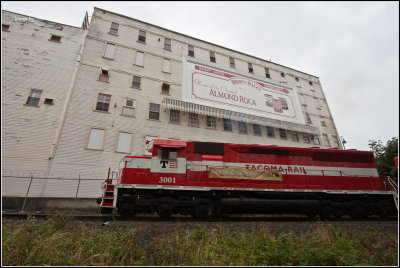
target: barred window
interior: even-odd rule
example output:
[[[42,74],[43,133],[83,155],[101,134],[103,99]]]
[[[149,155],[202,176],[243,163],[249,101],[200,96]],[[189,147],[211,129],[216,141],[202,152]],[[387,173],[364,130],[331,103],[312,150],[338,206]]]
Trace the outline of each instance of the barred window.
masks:
[[[304,143],[308,143],[309,145],[310,141],[309,134],[305,133],[303,135],[303,141]]]
[[[32,89],[31,88],[30,94],[26,102],[27,105],[38,106],[41,98],[42,90]]]
[[[243,134],[247,134],[247,127],[245,122],[240,122],[240,121],[238,122],[239,128],[239,133]]]
[[[188,55],[192,57],[194,57],[194,46],[192,45],[188,45]]]
[[[253,124],[253,131],[254,135],[261,136],[261,130],[260,125],[256,124]]]
[[[232,123],[230,119],[223,119],[224,129],[226,131],[232,131]]]
[[[171,51],[171,39],[165,38],[164,43],[164,49],[167,50]]]
[[[266,125],[267,133],[268,137],[274,137],[275,136],[274,133],[273,127],[267,126]]]
[[[145,42],[146,40],[146,32],[141,30],[139,32],[138,41]]]
[[[199,124],[198,118],[198,114],[194,113],[189,113],[189,124],[192,126],[198,126]]]
[[[173,123],[179,123],[180,121],[180,111],[178,110],[170,110],[170,122]]]
[[[291,131],[290,134],[292,141],[299,142],[299,138],[297,132]]]
[[[208,128],[212,128],[215,129],[216,127],[215,121],[215,117],[209,116],[207,116],[206,123],[206,124]]]
[[[155,120],[159,120],[160,112],[160,104],[150,103],[149,112],[149,119]]]
[[[118,33],[119,24],[117,23],[112,22],[111,25],[109,33],[115,35],[119,34]]]
[[[96,108],[97,111],[104,111],[108,112],[111,99],[111,95],[110,95],[99,93],[98,96]]]
[[[313,141],[315,145],[320,145],[320,141],[318,135],[314,135],[313,137]]]
[[[309,114],[306,114],[307,124],[312,124],[311,118]]]
[[[160,93],[167,95],[169,95],[170,85],[165,83],[163,83],[162,86],[162,92]]]
[[[332,146],[330,144],[330,142],[327,134],[323,134],[324,145],[328,147]]]
[[[99,77],[99,81],[106,82],[108,82],[109,78],[109,71],[106,69],[101,68],[100,76]]]
[[[135,76],[133,76],[132,85],[133,89],[134,88],[140,89],[141,87],[141,77]]]
[[[286,132],[286,130],[284,129],[279,129],[280,138],[283,139],[287,139]]]
[[[253,68],[252,63],[248,63],[248,67],[249,73],[253,73]]]
[[[216,62],[215,53],[215,52],[210,51],[210,62],[214,62],[215,63]]]
[[[265,68],[265,72],[266,78],[270,78],[270,75],[269,68]]]
[[[229,57],[230,62],[230,66],[231,68],[235,68],[235,61],[233,57]]]

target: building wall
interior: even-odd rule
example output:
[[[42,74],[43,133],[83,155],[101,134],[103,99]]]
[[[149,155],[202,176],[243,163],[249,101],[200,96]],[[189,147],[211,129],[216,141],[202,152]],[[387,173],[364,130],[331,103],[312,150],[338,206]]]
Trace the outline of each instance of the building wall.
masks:
[[[16,173],[27,175],[29,171],[33,171],[43,176],[46,172],[60,122],[70,84],[83,35],[83,29],[50,22],[2,10],[2,24],[11,26],[8,31],[2,30],[2,162],[3,174]],[[8,189],[2,193],[10,196],[19,193],[29,181],[16,179],[12,182],[5,178],[2,185]],[[26,105],[31,89],[38,89],[42,91],[38,105]],[[41,192],[44,180],[35,182],[32,188],[32,192]],[[51,35],[61,36],[60,42],[50,41]],[[44,104],[46,98],[53,99],[53,104]],[[7,187],[8,182],[12,183],[12,187]]]
[[[139,154],[145,153],[145,142],[147,136],[170,139],[274,145],[311,147],[315,145],[311,139],[309,144],[303,141],[302,133],[298,133],[300,141],[293,141],[288,131],[286,139],[280,139],[278,129],[274,129],[275,137],[268,137],[265,125],[261,126],[261,136],[254,135],[251,124],[247,122],[247,134],[239,134],[238,123],[233,121],[233,132],[223,131],[223,119],[216,118],[216,129],[207,129],[205,116],[199,116],[199,126],[190,126],[188,112],[180,112],[180,123],[176,124],[170,122],[170,110],[161,105],[164,98],[182,100],[182,87],[183,57],[188,57],[188,45],[193,45],[195,59],[205,64],[231,72],[275,84],[297,89],[303,115],[309,114],[312,121],[310,125],[316,128],[315,135],[319,136],[321,147],[335,147],[332,138],[338,135],[318,78],[302,72],[213,44],[130,18],[95,8],[88,31],[76,81],[72,82],[73,94],[68,107],[59,142],[56,146],[56,154],[49,167],[49,178],[73,172],[87,178],[93,178],[93,181],[86,181],[80,184],[79,197],[97,197],[100,193],[99,179],[104,178],[109,167],[116,169],[121,158],[127,153],[117,152],[119,132],[130,133],[133,140],[128,153]],[[43,196],[71,197],[75,195],[76,185],[67,184],[60,191],[59,182],[48,180],[42,192]],[[101,148],[97,150],[88,148],[90,133],[92,128],[105,132]],[[122,116],[122,109],[124,98],[134,99],[136,103],[134,116]],[[96,106],[99,93],[111,96],[108,111],[97,111]],[[160,120],[149,120],[149,103],[160,104]],[[104,57],[107,43],[114,44],[116,49],[112,59]],[[144,52],[144,66],[135,65],[137,51]],[[110,72],[108,82],[99,81],[102,67]],[[171,73],[163,72],[163,59],[171,60]],[[119,24],[118,35],[109,34],[112,21]],[[141,77],[140,90],[132,87],[133,76]],[[48,138],[43,138],[51,148],[57,127],[55,125],[54,130]],[[146,31],[146,43],[138,41],[139,29]],[[164,49],[164,38],[171,38],[171,52]],[[170,84],[169,95],[162,94],[161,87],[163,83]],[[215,51],[216,63],[210,63],[210,51]],[[229,57],[235,58],[235,68],[230,70]],[[253,64],[254,74],[248,74],[248,62]],[[57,110],[52,114],[59,122],[61,111]],[[322,134],[328,135],[330,145],[324,143]],[[269,68],[270,78],[266,78],[264,68]],[[64,55],[74,64],[75,57]],[[321,126],[321,117],[325,122],[326,126]],[[23,86],[21,90],[28,91],[27,86]],[[21,124],[23,116],[16,120]],[[10,123],[9,129],[17,129]],[[16,103],[23,106],[20,98]],[[54,76],[54,80],[58,81],[60,77]],[[22,113],[29,107],[23,107]],[[39,111],[45,113],[40,106]]]

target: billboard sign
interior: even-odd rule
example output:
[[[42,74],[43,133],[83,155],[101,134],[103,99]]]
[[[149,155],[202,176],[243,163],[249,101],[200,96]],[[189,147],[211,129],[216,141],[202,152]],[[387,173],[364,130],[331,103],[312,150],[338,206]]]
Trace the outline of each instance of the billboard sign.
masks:
[[[238,74],[183,60],[184,67],[182,100],[198,104],[215,107],[228,110],[295,123],[304,124],[304,120],[301,111],[296,90],[289,87],[275,85],[262,80],[262,78],[258,79]]]

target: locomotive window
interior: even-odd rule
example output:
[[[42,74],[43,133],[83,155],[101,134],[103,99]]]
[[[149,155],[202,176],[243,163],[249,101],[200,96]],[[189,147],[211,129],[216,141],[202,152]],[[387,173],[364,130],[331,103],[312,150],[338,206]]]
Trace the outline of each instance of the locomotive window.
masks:
[[[216,143],[198,142],[194,142],[194,151],[195,153],[208,154],[223,155],[224,153],[224,144],[222,143]]]
[[[160,158],[163,159],[173,160],[177,160],[177,153],[176,149],[168,149],[164,148],[160,150],[161,154],[160,152]]]
[[[169,154],[169,159],[172,160],[177,160],[177,152],[175,151],[170,151]]]

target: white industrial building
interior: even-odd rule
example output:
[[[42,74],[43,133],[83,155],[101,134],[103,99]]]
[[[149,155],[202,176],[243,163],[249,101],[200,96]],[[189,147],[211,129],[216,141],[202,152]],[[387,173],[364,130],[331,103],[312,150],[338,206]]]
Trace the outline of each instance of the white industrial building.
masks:
[[[94,198],[100,195],[100,180],[105,178],[109,167],[116,169],[121,158],[127,154],[146,154],[146,141],[156,138],[201,141],[305,147],[342,148],[337,131],[318,77],[265,60],[96,7],[88,27],[79,28],[45,21],[2,10],[2,172],[9,178],[34,171],[35,176],[44,178],[33,182],[28,196],[35,197],[57,197],[68,198],[76,196],[77,181],[67,180],[71,177],[93,179],[80,181],[78,197]],[[25,196],[29,180],[16,179],[3,179],[3,196]]]

